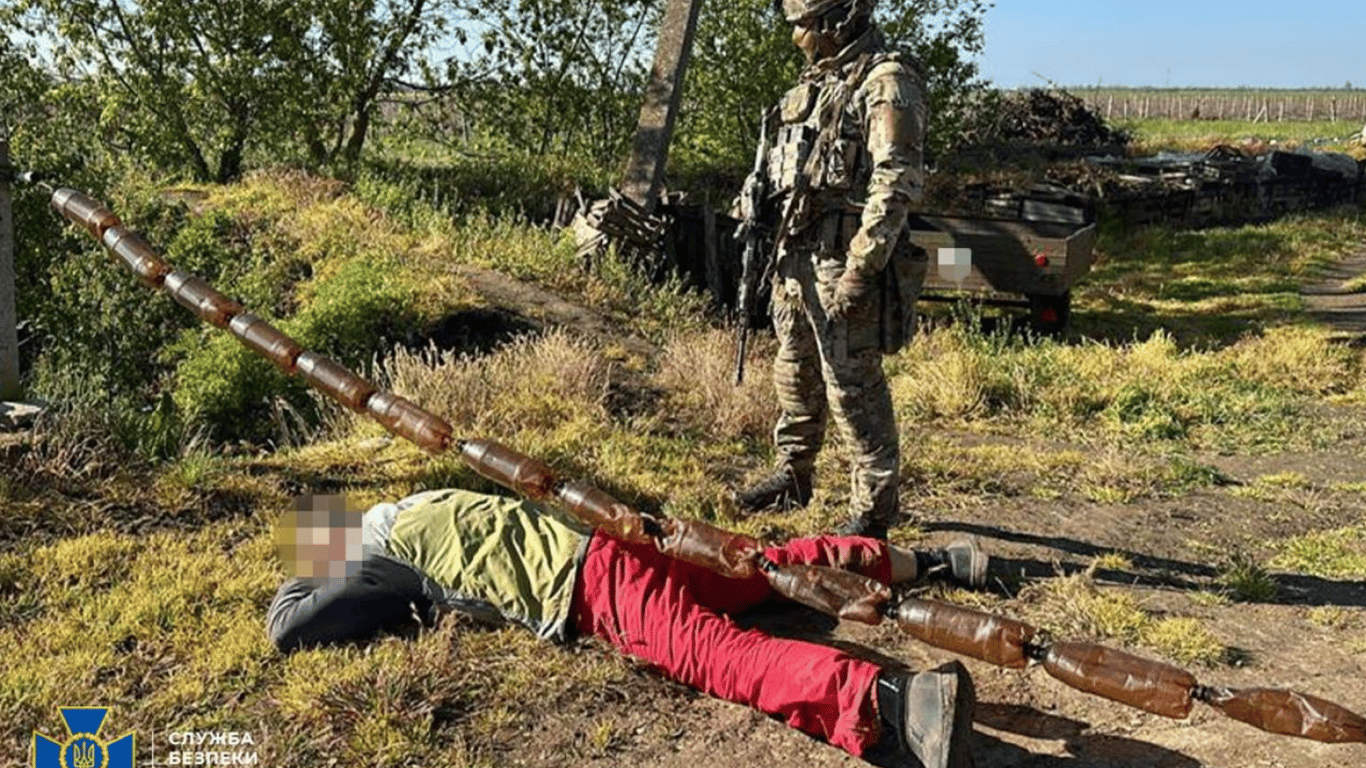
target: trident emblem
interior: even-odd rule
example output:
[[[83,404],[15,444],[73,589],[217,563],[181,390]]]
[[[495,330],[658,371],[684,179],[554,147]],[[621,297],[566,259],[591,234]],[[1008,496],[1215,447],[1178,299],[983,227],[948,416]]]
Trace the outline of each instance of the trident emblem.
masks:
[[[34,732],[32,768],[134,768],[135,739],[131,732],[108,744],[98,738],[100,728],[108,712],[108,708],[62,708],[60,711],[69,735],[65,741],[58,741]]]

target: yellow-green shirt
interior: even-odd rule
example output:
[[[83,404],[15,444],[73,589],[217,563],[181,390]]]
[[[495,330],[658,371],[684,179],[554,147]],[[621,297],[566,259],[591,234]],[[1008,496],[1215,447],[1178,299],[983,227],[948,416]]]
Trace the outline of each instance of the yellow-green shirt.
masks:
[[[388,554],[413,566],[444,593],[433,597],[448,607],[489,619],[499,617],[525,625],[542,637],[563,639],[568,624],[577,566],[592,530],[553,509],[515,499],[454,489],[431,492],[395,514],[385,547]]]

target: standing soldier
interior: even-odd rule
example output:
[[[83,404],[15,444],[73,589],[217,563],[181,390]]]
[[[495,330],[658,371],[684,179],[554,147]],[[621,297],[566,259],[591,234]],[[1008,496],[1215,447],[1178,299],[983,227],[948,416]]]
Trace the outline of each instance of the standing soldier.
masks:
[[[914,330],[914,306],[925,274],[926,256],[902,235],[910,206],[921,199],[923,188],[923,144],[927,113],[923,73],[909,56],[888,50],[884,36],[870,19],[874,0],[782,0],[782,10],[808,63],[797,84],[766,117],[765,136],[772,137],[748,182],[739,207],[749,222],[766,217],[774,227],[772,317],[779,344],[773,375],[782,413],[774,434],[779,463],[775,473],[735,496],[743,512],[801,507],[810,500],[815,460],[825,438],[828,410],[832,413],[853,453],[851,504],[853,516],[840,532],[884,538],[898,516],[899,437],[881,355],[899,350]]]

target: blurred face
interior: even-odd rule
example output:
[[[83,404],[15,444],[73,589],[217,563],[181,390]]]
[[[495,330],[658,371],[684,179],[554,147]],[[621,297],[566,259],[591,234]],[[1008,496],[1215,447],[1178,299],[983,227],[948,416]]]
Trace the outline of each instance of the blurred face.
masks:
[[[806,21],[794,23],[792,38],[794,43],[804,54],[808,64],[812,63],[837,54],[839,50],[838,43],[831,37],[823,34],[818,30],[819,18]]]
[[[305,496],[295,500],[295,509],[282,515],[277,527],[276,541],[281,560],[290,576],[318,580],[342,579],[356,574],[363,558],[361,520],[360,511],[348,508],[342,496]]]

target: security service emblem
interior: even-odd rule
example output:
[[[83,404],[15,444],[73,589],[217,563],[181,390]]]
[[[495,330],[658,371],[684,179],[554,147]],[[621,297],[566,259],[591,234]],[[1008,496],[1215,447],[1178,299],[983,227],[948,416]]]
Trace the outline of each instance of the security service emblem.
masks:
[[[33,748],[33,768],[133,768],[135,738],[131,732],[112,742],[103,742],[97,736],[108,712],[108,708],[60,708],[68,733],[68,739],[59,741],[35,732]]]

